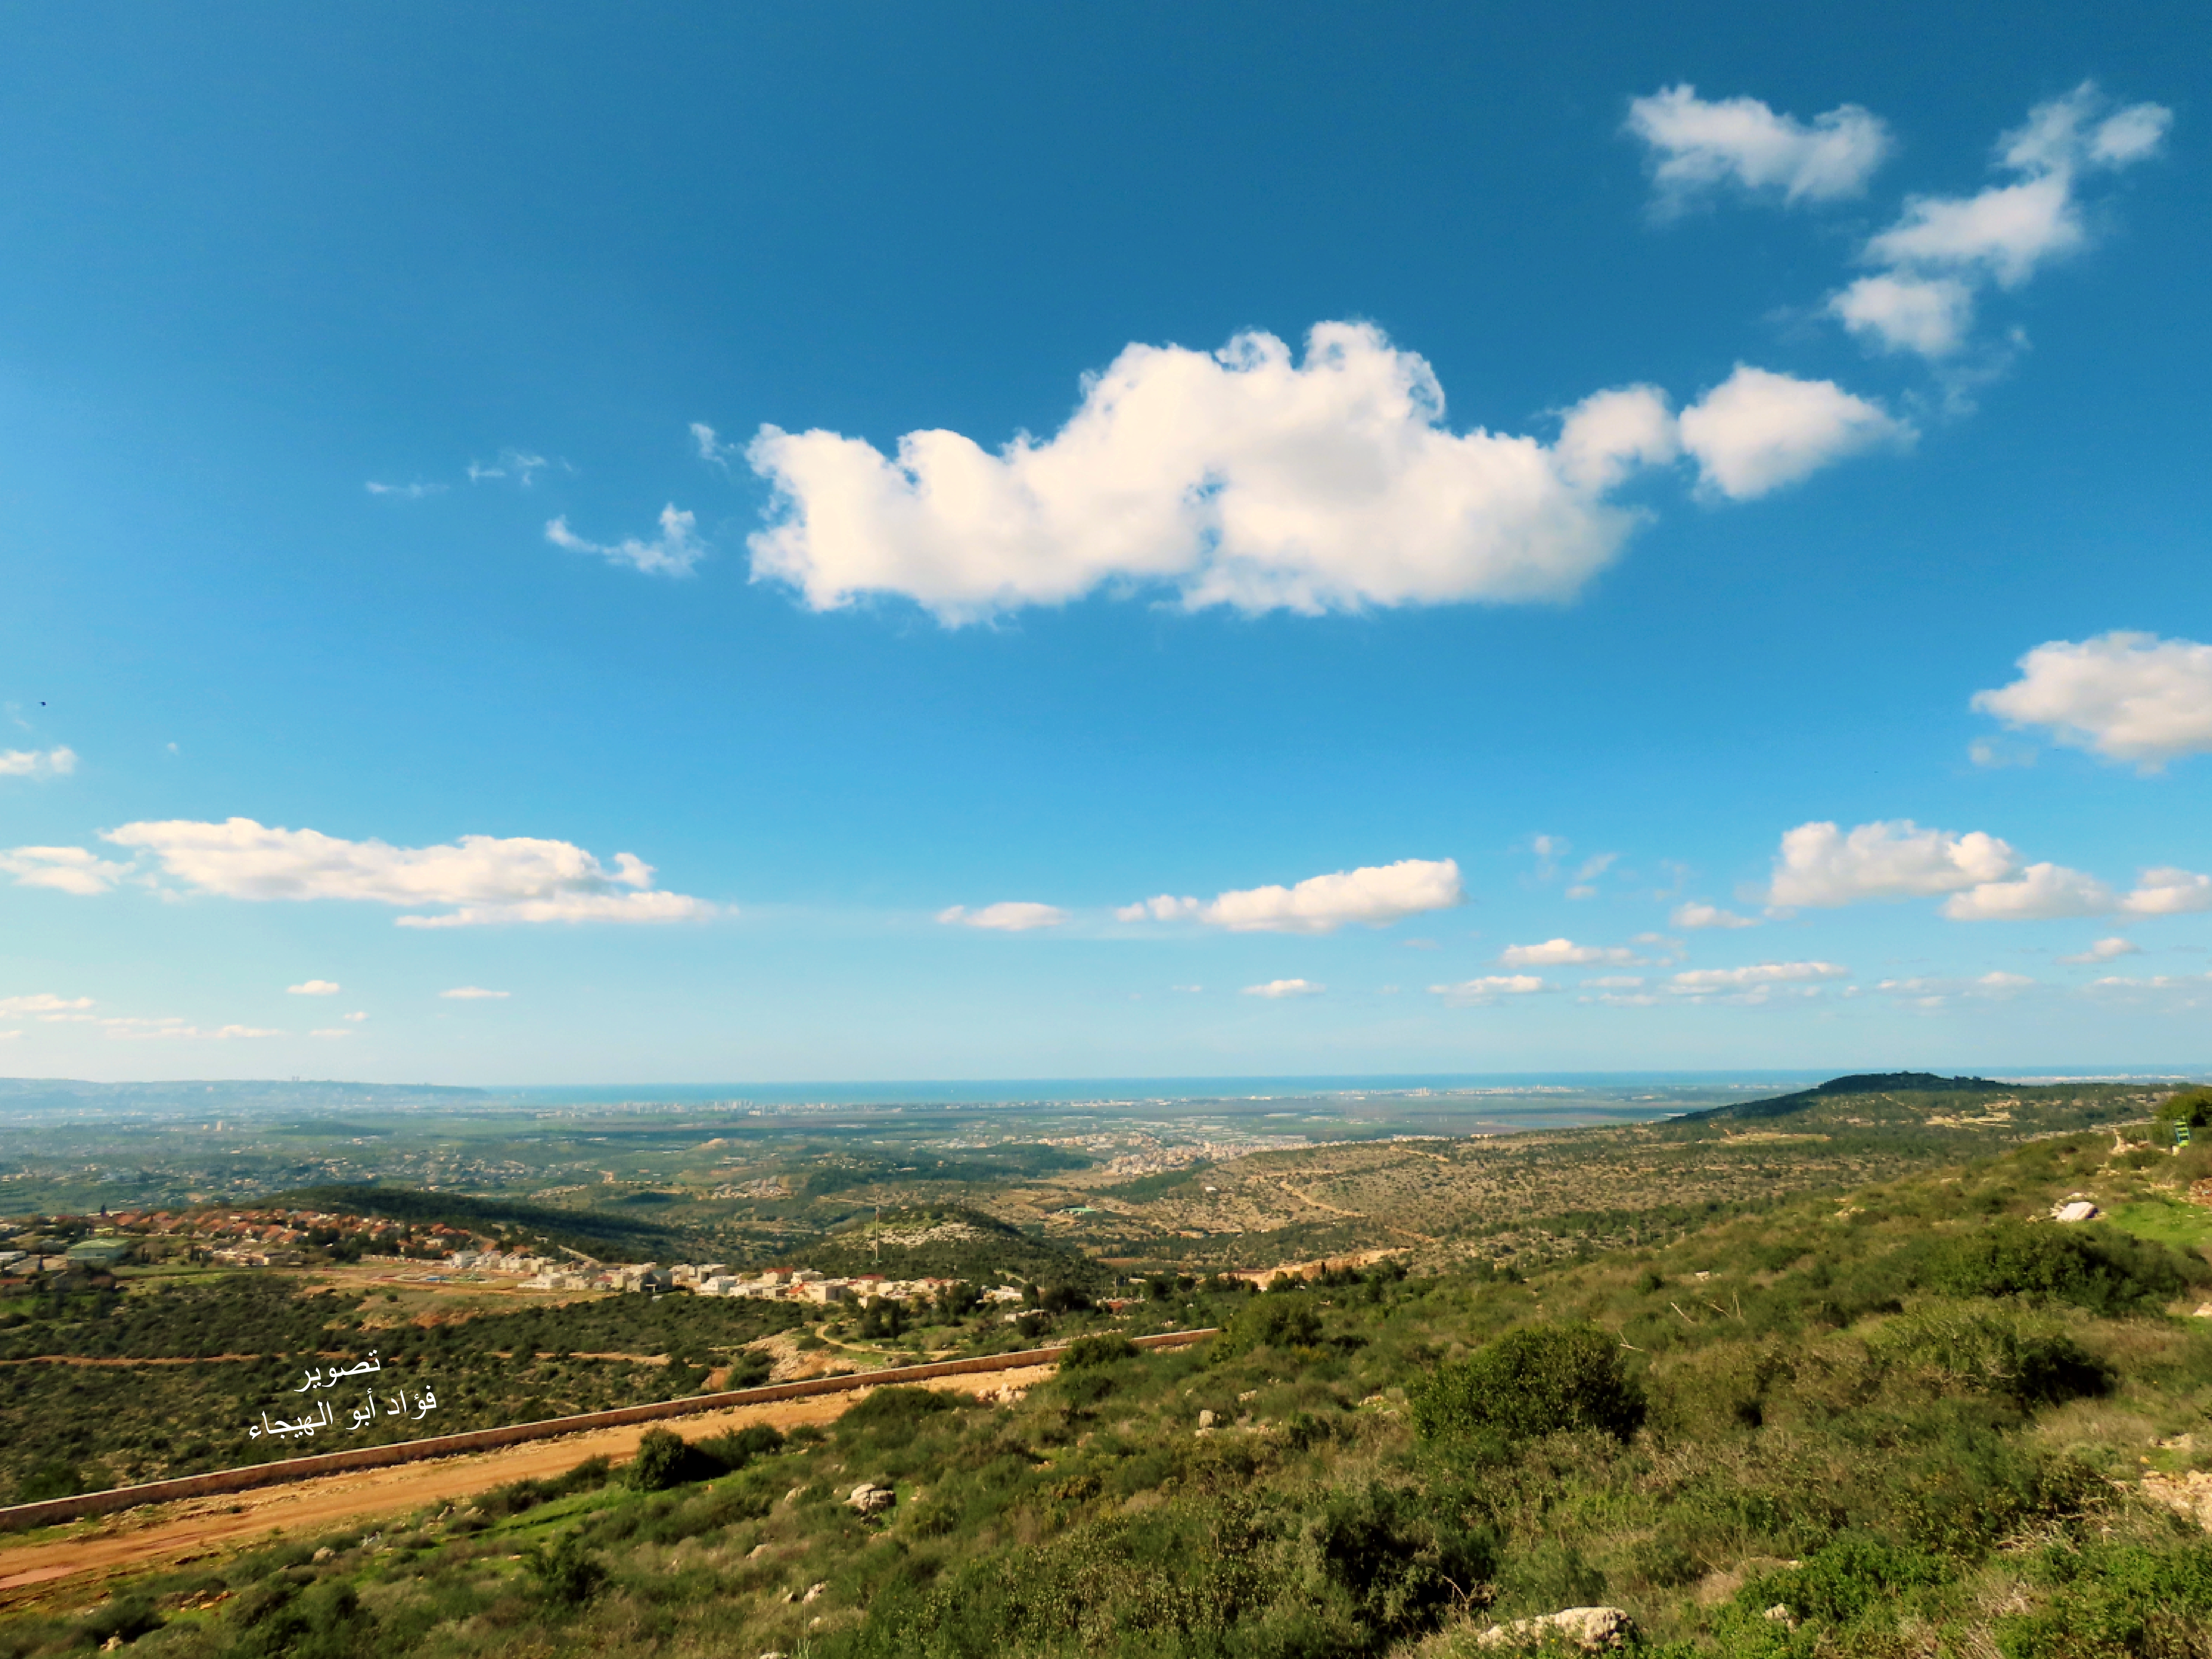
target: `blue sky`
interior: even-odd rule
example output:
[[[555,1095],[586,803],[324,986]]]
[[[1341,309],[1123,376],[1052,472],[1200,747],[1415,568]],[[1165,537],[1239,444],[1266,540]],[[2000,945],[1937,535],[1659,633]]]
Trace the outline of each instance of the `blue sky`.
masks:
[[[2208,616],[2202,19],[2180,6],[2089,16],[1904,6],[1777,21],[1770,9],[1159,8],[672,9],[391,6],[349,15],[246,6],[0,12],[0,1071],[90,1077],[291,1075],[491,1082],[2201,1062],[2212,958],[2212,616]]]

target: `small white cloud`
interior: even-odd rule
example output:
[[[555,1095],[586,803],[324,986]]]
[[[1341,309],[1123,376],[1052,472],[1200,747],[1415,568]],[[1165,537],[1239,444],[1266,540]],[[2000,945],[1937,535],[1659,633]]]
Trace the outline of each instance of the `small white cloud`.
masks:
[[[2212,908],[2212,877],[2170,866],[2144,871],[2139,878],[2137,886],[2120,902],[2120,909],[2135,915],[2162,915],[2197,913]]]
[[[1540,975],[1518,974],[1486,975],[1455,983],[1431,985],[1427,990],[1451,1006],[1484,1006],[1503,998],[1540,994],[1553,989]]]
[[[1115,915],[1121,921],[1173,920],[1194,916],[1206,924],[1236,932],[1332,933],[1348,924],[1382,927],[1413,915],[1454,907],[1466,901],[1456,861],[1446,860],[1406,860],[1384,866],[1368,866],[1310,878],[1291,886],[1274,885],[1223,892],[1209,902],[1164,895],[1118,909]]]
[[[2007,686],[1976,693],[1972,706],[2014,726],[2043,727],[2057,741],[2154,772],[2182,756],[2212,750],[2212,645],[2136,632],[2116,631],[2081,641],[2053,641],[2034,647],[2019,659],[2020,678]]]
[[[1240,994],[1271,999],[1295,998],[1322,994],[1328,988],[1323,985],[1299,978],[1277,980],[1243,988]]]
[[[1637,959],[1628,948],[1579,945],[1562,936],[1539,944],[1508,945],[1497,958],[1501,965],[1514,967],[1631,963]]]
[[[1987,769],[1999,769],[2012,767],[2032,767],[2039,757],[2039,751],[2033,744],[2014,744],[1985,738],[1978,738],[1968,744],[1969,758],[1975,766]]]
[[[489,989],[471,985],[467,985],[443,990],[437,994],[441,999],[460,1000],[505,1000],[512,994],[503,990]]]
[[[1585,979],[1579,982],[1582,987],[1610,989],[1631,989],[1643,988],[1647,982],[1644,975],[1607,975]]]
[[[300,984],[287,987],[289,994],[312,996],[326,996],[338,994],[343,988],[339,983],[319,979],[310,979]]]
[[[78,758],[72,750],[65,746],[58,746],[46,750],[0,750],[0,777],[11,776],[49,777],[71,775],[76,769]]]
[[[1674,210],[1698,193],[1729,185],[1754,192],[1775,191],[1788,204],[1830,201],[1862,194],[1870,176],[1894,149],[1886,123],[1856,104],[1844,104],[1804,122],[1748,96],[1707,101],[1686,82],[1631,101],[1628,130],[1652,150],[1654,182],[1662,206]]]
[[[1186,994],[1196,994],[1203,993],[1204,986],[1196,984],[1171,985],[1169,988],[1171,992]]]
[[[696,514],[679,509],[672,502],[664,507],[659,517],[659,534],[650,543],[629,537],[615,544],[595,544],[572,532],[564,514],[551,520],[545,526],[546,539],[567,550],[597,554],[618,565],[626,565],[642,573],[680,576],[688,575],[709,548],[696,534]]]
[[[550,464],[545,457],[518,449],[509,448],[501,451],[495,465],[483,465],[471,460],[465,471],[471,484],[486,481],[512,478],[521,487],[527,488],[533,484],[537,474],[547,469]]]
[[[1687,930],[1721,929],[1740,929],[1760,925],[1758,918],[1747,917],[1705,902],[1692,902],[1677,906],[1670,915],[1670,925]]]
[[[2014,854],[2008,843],[1979,831],[1963,835],[1918,826],[1910,819],[1868,823],[1844,833],[1832,822],[1808,823],[1784,833],[1765,897],[1768,905],[1783,908],[1835,907],[1868,901],[1934,896],[2000,880],[2014,868]]]
[[[2057,957],[2057,962],[2069,964],[2095,964],[2106,963],[2130,955],[2140,953],[2141,947],[2124,938],[2116,936],[2097,939],[2083,952]]]
[[[689,430],[696,453],[700,459],[719,467],[726,473],[732,471],[735,464],[744,459],[744,451],[740,446],[722,442],[714,428],[705,422],[691,422]]]
[[[94,1007],[94,1000],[88,997],[67,999],[48,993],[41,993],[0,998],[0,1018],[13,1018],[77,1013]]]
[[[1942,905],[1942,915],[1956,921],[2032,921],[2092,916],[2109,913],[2116,902],[2110,888],[2091,875],[2047,862],[2028,866],[2013,878],[1979,884],[1953,895]]]
[[[216,1041],[248,1040],[282,1036],[286,1034],[281,1030],[232,1024],[208,1030],[176,1016],[161,1017],[120,1017],[100,1019],[96,1024],[108,1038],[124,1041]]]
[[[1696,1000],[1714,999],[1753,1004],[1765,1002],[1779,988],[1806,994],[1816,992],[1820,983],[1849,976],[1849,969],[1837,963],[1817,961],[1769,962],[1743,967],[1686,970],[1674,973],[1663,987],[1670,994]]]
[[[1069,918],[1066,911],[1048,904],[1030,902],[1000,902],[973,910],[957,904],[938,913],[935,919],[939,923],[993,931],[1018,932],[1060,926]]]
[[[100,860],[88,850],[72,848],[26,846],[0,852],[0,873],[13,875],[18,886],[47,889],[82,896],[95,896],[109,891],[131,873],[129,866]]]
[[[1894,418],[1877,404],[1845,392],[1832,381],[1802,380],[1739,363],[1728,379],[1681,413],[1679,422],[1682,447],[1698,463],[1701,487],[1735,500],[1752,499],[1802,480],[1827,465],[1881,445],[1909,446],[1918,435],[1911,424]]]
[[[1116,908],[1115,915],[1117,920],[1127,922],[1151,920],[1167,921],[1195,916],[1203,907],[1198,899],[1164,894]]]
[[[366,1011],[357,1011],[345,1014],[343,1018],[349,1022],[362,1022],[366,1021],[371,1017]]]
[[[1964,345],[1973,319],[1973,293],[1968,284],[1954,277],[1921,277],[1892,271],[1861,277],[1830,298],[1826,309],[1853,333],[1882,351],[1910,351],[1931,359],[1951,356]]]
[[[366,483],[365,489],[374,496],[409,501],[420,500],[430,495],[445,492],[448,486],[441,483],[415,482],[402,485],[373,481]]]
[[[2073,92],[2035,107],[2024,127],[2000,140],[1997,165],[2014,177],[1968,197],[1914,197],[1895,222],[1868,240],[1861,258],[1881,270],[1831,297],[1827,309],[1862,339],[1883,350],[1914,352],[1933,360],[1952,356],[1962,347],[1971,329],[1976,290],[1987,283],[2017,289],[2047,261],[2076,252],[2089,240],[2079,196],[2081,175],[2129,165],[2155,152],[2172,118],[2160,105],[2139,104],[2106,116],[2110,100],[2086,82]]]
[[[313,1037],[321,1039],[336,1039],[350,1038],[356,1035],[354,1029],[348,1027],[313,1029],[308,1034]]]

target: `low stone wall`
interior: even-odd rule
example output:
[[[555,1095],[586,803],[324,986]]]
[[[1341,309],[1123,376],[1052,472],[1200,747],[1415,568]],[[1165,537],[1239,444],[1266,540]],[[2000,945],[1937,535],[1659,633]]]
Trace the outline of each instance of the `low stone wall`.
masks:
[[[587,1431],[803,1397],[1055,1363],[1066,1344],[1044,1348],[769,1385],[276,1462],[0,1508],[0,1531],[20,1530],[150,1504],[234,1492],[326,1474],[469,1453]],[[1132,1339],[1140,1350],[1178,1347],[1217,1334],[1210,1328]]]

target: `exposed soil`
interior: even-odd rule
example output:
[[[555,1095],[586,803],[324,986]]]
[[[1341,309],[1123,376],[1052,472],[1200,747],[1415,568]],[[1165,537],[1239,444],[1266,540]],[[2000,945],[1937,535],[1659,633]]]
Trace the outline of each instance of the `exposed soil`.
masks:
[[[36,1536],[19,1543],[0,1540],[0,1606],[16,1605],[60,1593],[71,1601],[85,1589],[68,1581],[193,1560],[265,1541],[272,1534],[335,1529],[342,1523],[456,1501],[515,1480],[555,1476],[593,1455],[625,1460],[648,1427],[674,1427],[691,1439],[761,1421],[781,1428],[833,1420],[871,1392],[860,1387],[851,1391],[700,1413],[665,1423],[624,1425],[473,1454],[372,1470],[353,1471],[239,1493],[147,1506],[76,1525],[66,1536]],[[1054,1366],[1040,1365],[929,1379],[920,1386],[988,1396],[1026,1389],[1053,1375]]]

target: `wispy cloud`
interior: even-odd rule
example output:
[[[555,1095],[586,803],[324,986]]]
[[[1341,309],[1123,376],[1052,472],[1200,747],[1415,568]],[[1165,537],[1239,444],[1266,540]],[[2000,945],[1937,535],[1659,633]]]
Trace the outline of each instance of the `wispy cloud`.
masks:
[[[449,486],[441,483],[416,481],[404,484],[396,484],[371,480],[365,484],[366,491],[374,496],[404,501],[417,501],[431,495],[445,493]]]
[[[632,537],[611,544],[592,542],[571,532],[565,514],[548,522],[545,528],[546,539],[567,550],[590,553],[647,574],[676,576],[688,575],[710,549],[696,533],[696,514],[667,504],[659,517],[659,534],[649,542]]]
[[[466,985],[441,991],[438,994],[441,999],[458,1000],[507,1000],[512,994],[506,990],[489,989],[472,985]]]
[[[1279,979],[1242,988],[1241,994],[1275,1000],[1321,994],[1326,991],[1326,986],[1301,978]]]
[[[988,931],[1021,932],[1060,926],[1068,920],[1068,913],[1060,908],[1041,902],[1009,901],[996,902],[974,909],[956,904],[937,913],[935,920],[941,924],[963,926]]]
[[[1555,989],[1540,975],[1518,974],[1486,975],[1454,983],[1431,985],[1427,988],[1430,994],[1441,997],[1449,1006],[1484,1006],[1505,998],[1537,994]]]
[[[338,994],[343,988],[339,983],[319,979],[310,979],[303,982],[286,988],[289,994],[312,996],[326,996]]]

